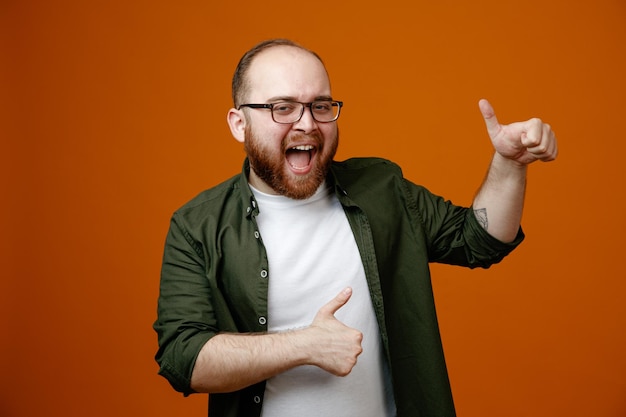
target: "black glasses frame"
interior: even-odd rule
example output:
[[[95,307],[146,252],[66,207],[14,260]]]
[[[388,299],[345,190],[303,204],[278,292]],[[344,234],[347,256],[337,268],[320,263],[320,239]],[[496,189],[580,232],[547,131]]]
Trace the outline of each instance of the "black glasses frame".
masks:
[[[302,117],[304,113],[304,109],[308,107],[314,120],[320,123],[330,123],[336,121],[339,117],[343,103],[342,101],[330,100],[317,100],[317,101],[305,103],[301,102],[293,101],[288,101],[288,103],[297,103],[302,105],[301,109],[300,114],[294,121],[288,122],[282,122],[275,119],[273,110],[274,106],[285,102],[274,103],[260,104],[242,104],[238,106],[238,110],[245,107],[256,109],[270,109],[272,118],[273,121],[280,124],[290,124],[297,123]],[[330,102],[332,107],[338,107],[337,114],[334,119],[325,121],[318,120],[313,112],[312,105],[321,102]]]

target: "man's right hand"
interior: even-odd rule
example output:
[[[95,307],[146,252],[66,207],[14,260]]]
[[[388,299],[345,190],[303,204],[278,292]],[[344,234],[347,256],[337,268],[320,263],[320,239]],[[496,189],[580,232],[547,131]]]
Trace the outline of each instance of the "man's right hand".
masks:
[[[346,288],[319,310],[311,325],[304,332],[308,339],[307,343],[310,348],[310,363],[338,376],[345,376],[349,374],[357,362],[357,358],[362,352],[362,346],[363,334],[359,331],[349,327],[337,320],[334,314],[350,300],[352,293],[352,288]]]

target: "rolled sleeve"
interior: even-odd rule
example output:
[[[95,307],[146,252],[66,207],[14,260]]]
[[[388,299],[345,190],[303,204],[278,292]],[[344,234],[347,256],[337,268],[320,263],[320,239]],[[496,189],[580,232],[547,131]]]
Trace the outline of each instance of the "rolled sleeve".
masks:
[[[525,239],[521,226],[514,241],[507,243],[500,241],[489,234],[478,222],[471,207],[463,207],[455,205],[439,196],[433,194],[424,188],[407,182],[410,195],[409,201],[413,212],[417,213],[420,223],[424,225],[426,238],[429,243],[429,261],[462,266],[473,268],[479,267],[486,268],[500,261],[520,244]]]
[[[472,209],[471,208],[466,211],[465,216],[464,231],[463,235],[466,243],[465,248],[470,268],[480,267],[486,268],[493,264],[500,262],[520,244],[524,240],[525,236],[521,227],[519,227],[516,237],[512,242],[502,242],[488,233],[479,223]]]
[[[158,336],[159,348],[155,358],[160,367],[159,374],[165,377],[176,390],[188,395],[194,392],[190,386],[193,368],[200,350],[209,339],[217,333],[215,313],[212,306],[210,289],[206,274],[206,262],[201,245],[189,235],[180,217],[175,214],[172,218],[165,245],[162,268],[156,321],[153,326]]]

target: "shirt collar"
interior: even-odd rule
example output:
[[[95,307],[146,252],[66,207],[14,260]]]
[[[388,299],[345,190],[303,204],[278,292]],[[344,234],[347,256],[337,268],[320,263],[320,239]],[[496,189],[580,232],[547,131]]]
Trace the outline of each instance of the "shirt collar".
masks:
[[[238,186],[241,190],[242,203],[243,207],[246,207],[245,212],[247,218],[258,215],[258,205],[250,187],[248,183],[248,177],[250,170],[250,166],[248,158],[245,158],[242,169],[242,173],[239,179]]]

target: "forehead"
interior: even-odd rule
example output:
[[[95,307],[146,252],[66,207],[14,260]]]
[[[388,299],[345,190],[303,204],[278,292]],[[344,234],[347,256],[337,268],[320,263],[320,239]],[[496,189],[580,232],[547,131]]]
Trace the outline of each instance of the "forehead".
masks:
[[[256,100],[262,102],[278,98],[289,98],[300,101],[311,101],[319,97],[331,97],[330,82],[325,67],[319,59],[312,54],[299,48],[288,46],[277,46],[262,52],[253,60],[248,72],[249,98],[252,102]]]

